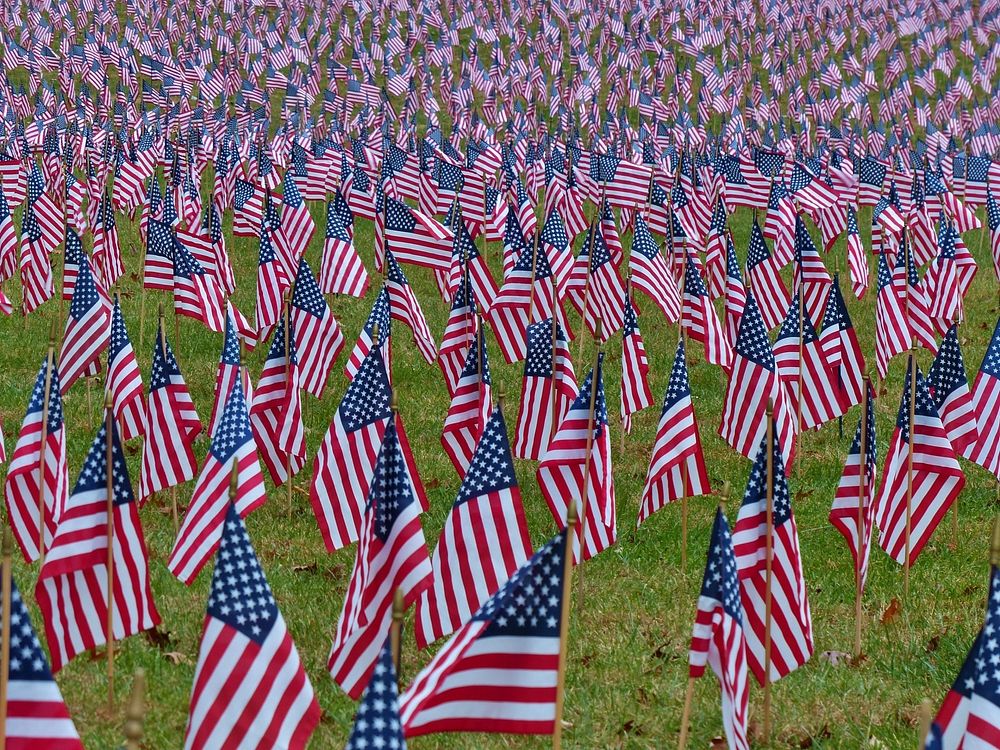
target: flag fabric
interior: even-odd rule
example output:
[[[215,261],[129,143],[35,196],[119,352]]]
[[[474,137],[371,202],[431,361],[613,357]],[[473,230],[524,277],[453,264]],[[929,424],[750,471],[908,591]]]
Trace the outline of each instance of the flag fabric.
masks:
[[[84,252],[82,242],[77,232],[67,226],[65,235],[62,291],[62,300],[72,300],[73,292]]]
[[[581,386],[576,398],[565,415],[541,459],[536,474],[539,487],[557,524],[565,526],[569,502],[576,502],[580,533],[574,537],[574,560],[579,562],[589,559],[613,545],[616,540],[616,506],[611,457],[611,446],[602,373],[603,352]]]
[[[49,546],[68,498],[69,488],[66,436],[57,362],[46,357],[38,373],[12,457],[7,470],[4,491],[8,519],[14,536],[26,561],[31,562],[39,558],[40,526],[39,512],[40,480],[44,490],[44,504],[45,546]],[[40,479],[40,468],[44,452],[44,480]]]
[[[266,499],[263,477],[258,459],[241,382],[237,380],[234,384],[194,488],[192,497],[166,566],[183,583],[190,585],[219,545],[229,505],[228,490],[233,465],[238,465],[238,485],[240,489],[236,507],[243,518],[262,505]]]
[[[270,348],[260,378],[254,391],[249,414],[251,426],[258,452],[275,486],[280,486],[301,470],[306,460],[305,430],[302,417],[299,371],[295,338],[294,325],[282,318],[275,328]]]
[[[748,283],[754,292],[766,329],[771,330],[780,325],[791,302],[791,296],[780,274],[781,268],[769,250],[763,233],[755,220],[751,228],[746,265]]]
[[[388,373],[391,369],[391,336],[392,322],[388,291],[383,287],[376,296],[364,325],[360,331],[352,351],[344,368],[344,372],[349,382],[354,379],[362,363],[372,349],[376,337],[385,362],[385,368]]]
[[[111,396],[113,413],[119,426],[121,439],[126,441],[145,434],[146,407],[140,370],[137,359],[127,333],[118,297],[116,294],[111,316],[110,337],[106,390]]]
[[[415,633],[418,646],[422,648],[455,631],[470,620],[483,604],[531,555],[530,539],[502,411],[498,408],[493,411],[480,437],[470,464],[432,556],[433,584],[418,600],[415,617]]]
[[[175,249],[178,243],[171,227],[164,222],[151,218],[148,225],[143,275],[143,289],[149,289],[167,291],[173,291],[173,273],[175,253]]]
[[[294,269],[307,247],[316,229],[314,222],[290,171],[285,174],[283,185],[281,224],[275,235],[275,242],[280,253],[287,262],[286,272]]]
[[[322,398],[333,366],[344,346],[344,335],[306,261],[303,257],[299,263],[289,307],[294,334],[294,343],[298,359],[299,375],[302,389],[318,398]]]
[[[911,566],[965,484],[965,479],[921,372],[917,367],[915,382],[913,378],[914,365],[909,363],[895,429],[892,436],[876,500],[876,522],[880,531],[879,545],[898,563],[906,564],[909,547],[908,561]],[[912,463],[912,495],[908,498],[909,477]],[[909,422],[910,408],[915,414],[912,429]],[[908,545],[906,529],[910,527]]]
[[[995,272],[998,280],[1000,280],[1000,207],[992,191],[988,191],[987,196],[986,205],[987,221],[990,234],[991,255],[993,259]],[[0,225],[0,232],[2,232],[2,225]]]
[[[214,435],[217,428],[230,393],[235,382],[242,377],[241,354],[239,339],[237,335],[236,324],[230,311],[227,311],[227,317],[222,350],[220,357],[214,389],[214,398],[212,412],[209,420],[208,435]],[[246,382],[244,388],[246,393]]]
[[[370,680],[362,696],[345,750],[371,750],[375,748],[384,748],[388,750],[407,750],[399,713],[398,681],[391,646],[391,640],[387,638],[382,648]]]
[[[459,378],[446,415],[440,441],[445,453],[450,459],[460,478],[465,476],[492,410],[492,383],[483,332],[481,328],[469,347],[464,366]]]
[[[681,302],[677,284],[666,261],[651,234],[647,223],[641,215],[637,215],[634,222],[632,243],[628,266],[632,276],[632,285],[645,294],[656,304],[669,322],[675,322],[680,318]]]
[[[355,561],[328,662],[328,668],[335,682],[353,699],[360,696],[376,665],[379,653],[390,628],[394,595],[401,588],[405,607],[412,605],[432,583],[432,568],[420,522],[421,503],[415,477],[411,472],[393,420],[386,427],[363,514]]]
[[[909,349],[911,340],[910,330],[903,304],[897,292],[885,253],[878,256],[876,312],[876,361],[879,377],[884,380],[888,372],[889,361],[897,355]]]
[[[436,346],[422,310],[413,290],[391,251],[387,251],[385,259],[386,265],[386,289],[388,293],[390,312],[393,318],[408,326],[411,330],[418,350],[428,364],[433,364],[437,355]]]
[[[262,338],[275,325],[281,314],[284,294],[290,286],[291,282],[275,250],[271,229],[262,225],[259,236],[259,245],[256,302],[256,324],[258,335]]]
[[[684,339],[680,338],[677,346],[641,498],[637,526],[662,507],[681,498],[711,494],[711,490],[700,439],[689,382]]]
[[[576,398],[578,389],[567,338],[558,323],[551,318],[527,326],[527,347],[520,401],[516,420],[513,450],[517,458],[539,460],[544,453],[567,410]]]
[[[974,410],[973,400],[966,373],[964,361],[959,343],[957,325],[951,325],[928,372],[927,384],[930,393],[954,452],[958,455],[965,455],[969,448],[977,442],[978,437],[977,416]]]
[[[747,667],[747,641],[744,631],[744,616],[732,536],[723,511],[720,507],[716,512],[709,545],[708,557],[699,598],[689,653],[689,676],[693,678],[702,677],[707,663],[720,681],[722,700],[722,722],[730,750],[749,750],[748,732],[749,690]]]
[[[380,256],[391,251],[397,262],[421,266],[448,273],[451,265],[453,239],[453,232],[434,219],[391,197],[386,197],[384,224],[384,247],[377,250]]]
[[[1000,570],[994,565],[991,570],[990,586],[985,623],[976,637],[957,677],[934,718],[926,746],[927,750],[955,750],[962,748],[986,750],[1000,746],[1000,684],[993,661],[996,649],[994,635],[1000,624]]]
[[[739,325],[746,305],[747,289],[743,282],[739,264],[732,238],[728,237],[727,246],[726,281],[724,303],[724,325],[727,344],[731,347],[735,345],[739,330]]]
[[[323,293],[332,294],[343,294],[360,298],[365,296],[370,282],[367,271],[353,244],[353,239],[348,227],[344,226],[334,199],[327,203],[326,213],[327,217],[324,245],[320,269],[319,285]]]
[[[653,400],[648,381],[649,365],[635,310],[630,297],[625,297],[622,332],[622,387],[621,409],[622,427],[628,435],[631,431],[631,416],[652,405]]]
[[[693,340],[703,344],[706,361],[728,370],[733,359],[733,351],[729,346],[708,291],[691,255],[685,250],[686,257],[682,301],[682,326],[687,335]]]
[[[782,447],[782,464],[790,468],[794,443],[796,420],[783,384],[780,379],[773,352],[753,294],[748,289],[747,302],[741,321],[725,398],[719,434],[735,451],[749,458],[754,455],[766,431],[765,411],[770,404],[774,417],[777,440]]]
[[[222,525],[217,560],[213,574],[189,708],[184,747],[188,750],[198,748],[279,747],[291,750],[305,748],[322,715],[318,702],[261,566],[235,502],[229,502]],[[238,497],[243,485],[236,490]]]
[[[377,459],[386,428],[391,419],[391,390],[383,357],[380,348],[388,345],[380,333],[380,345],[369,352],[346,390],[314,460],[310,497],[320,530],[328,551],[333,552],[357,540]]]
[[[79,378],[89,373],[109,343],[108,333],[111,314],[111,303],[97,285],[85,254],[81,259],[81,264],[69,309],[60,356],[61,389],[64,395]]]
[[[225,325],[225,299],[223,291],[215,277],[206,272],[198,260],[179,242],[174,249],[174,270],[173,285],[175,314],[185,315],[201,322],[210,330],[219,333],[223,332]]]
[[[158,331],[153,351],[146,419],[147,431],[143,446],[140,480],[140,498],[144,500],[154,493],[190,480],[194,478],[197,465],[192,448],[195,437],[201,432],[202,426],[195,410],[191,396],[161,326]]]
[[[862,592],[866,584],[870,555],[872,530],[874,526],[875,494],[877,483],[877,449],[875,425],[875,397],[873,388],[869,386],[866,393],[865,417],[860,418],[834,497],[828,520],[845,539],[854,561],[856,573]],[[864,478],[862,483],[862,468],[864,473]]]
[[[406,737],[456,731],[551,734],[555,724],[563,598],[566,586],[564,575],[568,534],[564,529],[532,556],[437,652],[401,697],[400,714]]]
[[[796,217],[795,241],[795,258],[793,288],[803,296],[802,303],[811,320],[820,320],[824,309],[832,281],[818,250],[801,216]]]
[[[476,336],[479,323],[477,319],[475,296],[467,279],[463,283],[459,283],[451,302],[449,316],[438,351],[438,363],[450,398],[454,397],[455,392],[472,340]]]
[[[7,680],[7,704],[5,732],[6,746],[14,750],[83,750],[83,746],[32,624],[28,609],[15,582],[11,579],[11,598],[9,620],[10,634],[4,637],[9,638],[11,646]]]
[[[998,319],[989,345],[985,353],[972,390],[973,412],[976,416],[978,440],[968,446],[963,454],[965,458],[979,465],[1000,479],[1000,319]]]
[[[863,395],[863,378],[865,370],[865,361],[856,332],[849,315],[840,288],[837,274],[828,296],[820,333],[820,343],[826,363],[832,374],[830,379],[836,394],[836,399],[845,409],[860,403]]]
[[[108,615],[108,584],[113,587],[112,635],[116,641],[156,626],[161,621],[153,600],[150,584],[147,551],[134,495],[116,425],[110,419],[110,439],[105,420],[94,439],[76,484],[61,515],[36,586],[35,594],[44,622],[53,671],[57,672],[78,654],[105,644]],[[108,539],[108,504],[112,506],[112,539]],[[109,542],[113,550],[113,571],[107,569]],[[108,497],[109,471],[113,496],[110,503]],[[111,444],[109,466],[107,444],[109,439]]]
[[[767,434],[760,442],[733,534],[733,538],[743,607],[749,669],[760,684],[764,683],[767,578],[767,527],[768,483],[772,481],[771,608],[771,652],[769,681],[774,682],[803,665],[813,653],[812,622],[802,567],[797,528],[792,510],[780,443],[775,429],[774,439],[769,443]],[[768,453],[771,457],[772,476],[767,475]]]
[[[870,271],[867,254],[864,248],[862,239],[858,228],[857,215],[854,207],[849,205],[847,209],[847,238],[848,264],[853,294],[859,301],[863,298],[869,286]]]

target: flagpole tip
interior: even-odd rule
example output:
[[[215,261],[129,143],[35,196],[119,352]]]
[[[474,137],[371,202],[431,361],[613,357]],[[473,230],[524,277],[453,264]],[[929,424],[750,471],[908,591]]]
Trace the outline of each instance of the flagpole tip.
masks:
[[[392,388],[391,393],[390,408],[393,414],[397,414],[399,410],[399,404],[397,390],[394,388]]]
[[[111,410],[113,406],[113,395],[109,388],[105,390],[104,408],[107,410]]]
[[[731,493],[731,484],[727,479],[723,484],[722,488],[719,494],[719,508],[724,511]]]
[[[2,538],[2,546],[0,546],[0,553],[5,560],[9,560],[11,558],[13,550],[13,539],[11,529],[9,525],[5,525]]]
[[[392,619],[397,622],[402,621],[405,611],[405,599],[403,590],[401,587],[397,587],[394,594],[392,612]]]
[[[144,733],[144,722],[146,709],[145,704],[145,672],[141,667],[135,670],[130,698],[126,708],[126,719],[123,729],[127,743],[126,748],[138,748]]]
[[[231,472],[229,490],[229,499],[235,503],[237,495],[239,476],[239,465],[238,460],[234,457]]]
[[[506,396],[506,388],[505,384],[501,383],[498,388],[497,401],[496,406],[497,410],[502,412],[505,404]]]

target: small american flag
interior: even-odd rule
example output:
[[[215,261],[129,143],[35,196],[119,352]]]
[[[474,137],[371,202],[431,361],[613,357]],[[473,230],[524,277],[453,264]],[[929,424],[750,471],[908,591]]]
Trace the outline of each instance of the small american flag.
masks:
[[[399,698],[396,672],[392,652],[390,639],[387,638],[374,669],[371,679],[362,696],[345,750],[370,750],[374,748],[384,748],[388,750],[405,750],[406,746],[399,714]]]
[[[89,260],[83,255],[69,310],[60,357],[61,385],[63,395],[82,376],[89,372],[109,343],[108,335],[111,305],[103,291],[99,289],[91,269]]]
[[[415,625],[417,643],[422,648],[453,632],[467,622],[480,607],[531,555],[530,539],[502,411],[495,409],[483,431],[455,501],[450,511],[432,558],[433,586],[425,592],[417,603]]]
[[[43,617],[53,670],[57,672],[78,654],[105,644],[108,615],[108,543],[113,544],[113,638],[120,640],[153,627],[160,622],[150,587],[147,550],[125,459],[114,420],[105,420],[93,441],[77,482],[62,514],[35,589],[36,598]],[[113,539],[108,539],[108,503],[107,488],[109,471],[111,475]],[[107,445],[109,439],[112,447],[109,467]],[[106,430],[109,423],[111,431],[110,438]]]
[[[297,352],[302,389],[321,399],[336,360],[344,346],[344,335],[338,323],[324,297],[308,263],[303,257],[299,262],[290,304],[290,316],[294,329],[294,344]]]
[[[977,426],[978,438],[975,443],[968,446],[963,456],[986,469],[1000,479],[1000,320],[998,320],[988,347],[985,353],[972,389],[973,411],[977,418]]]
[[[356,297],[365,297],[369,284],[369,277],[366,269],[354,246],[350,230],[344,225],[335,201],[331,200],[327,203],[326,212],[327,217],[324,246],[320,269],[319,283],[323,292],[329,294],[343,294]]]
[[[716,513],[709,545],[708,557],[699,598],[689,653],[689,675],[694,678],[702,677],[707,663],[719,679],[722,696],[722,720],[729,748],[733,750],[749,750],[748,733],[749,689],[747,671],[747,641],[744,629],[744,612],[740,597],[740,587],[732,537],[724,513],[720,507]]]
[[[241,378],[241,351],[235,323],[231,314],[227,312],[227,317],[222,350],[218,367],[214,391],[214,399],[212,411],[209,421],[208,435],[214,435],[233,385],[237,379]],[[244,386],[246,392],[246,382]]]
[[[0,187],[0,279],[5,280],[12,277],[17,265],[17,235],[12,214],[2,187]]]
[[[475,334],[478,324],[475,313],[476,307],[475,295],[469,283],[460,283],[453,296],[448,319],[438,352],[438,363],[448,391],[449,399],[453,396],[467,356],[469,346]]]
[[[283,186],[281,224],[280,229],[275,234],[275,242],[281,255],[286,261],[286,270],[295,269],[316,230],[316,226],[289,169],[285,176]]]
[[[311,685],[251,543],[236,503],[228,502],[220,532],[219,549],[214,570],[191,697],[185,740],[185,750],[208,747],[280,747],[295,750],[305,748],[322,715]],[[237,497],[246,486],[240,481]]]
[[[175,313],[190,317],[201,322],[212,332],[223,332],[225,324],[225,300],[223,292],[216,278],[206,272],[197,259],[179,242],[175,247],[173,284]]]
[[[911,566],[965,484],[965,478],[920,370],[909,363],[895,429],[890,444],[876,500],[876,520],[880,533],[880,545],[897,563],[906,564],[909,547],[908,561]],[[912,431],[909,422],[912,390],[914,419]],[[912,468],[912,496],[908,491],[911,464]],[[911,379],[916,368],[916,381]],[[910,531],[907,545],[907,526]]]
[[[236,503],[237,509],[244,517],[264,503],[266,498],[263,478],[249,421],[247,406],[241,382],[237,380],[234,384],[195,486],[190,503],[168,561],[168,569],[180,580],[189,586],[218,547],[229,503],[228,490],[233,464],[238,466],[239,497]]]
[[[418,350],[428,364],[433,364],[437,357],[436,345],[416,296],[406,277],[391,251],[386,251],[386,289],[388,293],[391,317],[410,327]]]
[[[73,292],[81,263],[81,259],[84,254],[83,245],[79,235],[71,228],[67,226],[65,235],[62,292],[62,300],[72,300]]]
[[[145,434],[146,430],[145,422],[146,410],[141,374],[135,354],[126,329],[119,301],[116,294],[111,319],[106,389],[111,396],[113,413],[121,432],[121,439],[126,441]]]
[[[377,326],[379,344],[385,343],[385,347],[381,346],[385,361],[385,368],[388,373],[391,365],[391,315],[388,291],[383,287],[376,296],[371,309],[364,325],[359,333],[358,338],[345,366],[344,371],[349,381],[353,379],[365,358],[371,350]]]
[[[441,441],[445,454],[449,457],[460,478],[465,476],[492,409],[491,379],[483,329],[481,327],[468,349],[464,366],[456,385],[442,430]]]
[[[669,322],[675,322],[680,318],[681,302],[676,281],[650,232],[647,222],[641,215],[637,215],[634,223],[632,244],[629,259],[629,269],[631,273],[633,286],[648,296],[660,309]]]
[[[689,381],[684,340],[680,337],[676,350],[640,503],[637,526],[656,511],[668,504],[682,498],[709,494],[711,490],[700,439]]]
[[[7,707],[5,733],[7,747],[23,750],[83,750],[77,731],[50,668],[16,583],[12,579],[10,613],[9,617],[11,650],[7,678]]]
[[[740,322],[746,304],[747,290],[742,278],[739,262],[731,235],[727,242],[726,283],[724,306],[724,323],[727,343],[731,346],[735,345],[738,335]]]
[[[761,685],[766,679],[773,682],[795,670],[809,659],[813,651],[812,623],[802,566],[796,522],[793,516],[780,443],[776,432],[769,446],[767,433],[759,444],[733,535],[744,614],[744,625],[750,669]],[[767,468],[769,452],[772,464],[772,504],[771,593],[772,597],[770,675],[764,673],[767,584],[766,566],[768,485],[769,479]]]
[[[937,355],[928,371],[928,388],[955,454],[964,455],[978,440],[977,416],[974,410],[972,394],[968,382],[964,361],[959,342],[957,325],[952,325],[943,339]]]
[[[793,288],[803,296],[802,304],[810,319],[814,321],[821,319],[832,282],[816,246],[802,218],[797,216],[795,228],[795,259]]]
[[[751,230],[746,263],[747,279],[754,292],[766,329],[771,330],[780,325],[791,301],[791,296],[780,274],[781,269],[767,246],[765,238],[758,223],[754,221]]]
[[[876,363],[880,379],[884,379],[888,371],[889,361],[895,356],[907,350],[910,344],[910,331],[904,310],[904,299],[900,298],[885,254],[880,254],[878,258],[877,275],[876,319]]]
[[[564,578],[567,533],[564,529],[532,556],[511,577],[435,655],[402,696],[400,714],[408,738],[437,732],[459,731],[552,734],[556,718],[557,680],[559,664],[562,603],[566,585]]]
[[[173,232],[168,224],[154,219],[150,219],[148,229],[144,266],[143,287],[149,289],[168,291],[173,291],[173,271],[176,242]]]
[[[836,392],[836,398],[846,409],[861,402],[863,388],[862,384],[865,367],[865,361],[857,335],[849,315],[840,289],[838,277],[835,275],[824,313],[820,335],[820,341],[827,367],[832,371],[832,385]]]
[[[868,259],[858,227],[856,211],[853,206],[847,206],[847,237],[848,259],[852,289],[857,299],[862,299],[868,289],[870,272]]]
[[[621,414],[623,428],[627,434],[631,432],[631,416],[652,405],[653,400],[648,381],[649,365],[635,309],[630,298],[626,297],[624,301],[624,310],[622,330],[622,383]]]
[[[334,680],[353,698],[358,698],[369,680],[390,627],[393,597],[401,588],[405,606],[411,606],[432,583],[432,568],[420,522],[422,507],[416,476],[412,474],[401,437],[398,433],[393,419],[386,426],[363,514],[355,562],[328,662],[328,668]]]
[[[987,220],[990,233],[990,240],[995,272],[999,281],[1000,279],[1000,206],[991,190],[987,194],[986,206]],[[3,239],[2,208],[0,208],[0,248],[4,244]]]
[[[377,253],[391,251],[398,262],[421,266],[448,273],[451,265],[453,233],[433,218],[422,213],[391,197],[386,197],[384,232],[385,248],[376,248]]]
[[[527,326],[527,346],[521,395],[515,429],[514,454],[518,458],[536,460],[541,458],[564,415],[577,396],[578,389],[567,338],[559,325],[550,318]]]
[[[259,239],[259,249],[256,298],[256,325],[259,336],[263,338],[276,323],[281,313],[283,297],[291,282],[276,253],[272,239],[272,230],[261,224]]]
[[[693,340],[703,344],[707,362],[718,365],[728,370],[733,357],[733,352],[730,348],[710,296],[691,254],[685,250],[686,259],[683,292],[683,311],[682,318],[684,331]]]
[[[264,217],[264,189],[256,186],[252,183],[237,178],[234,189],[233,232],[235,236],[254,238],[259,236],[259,230]]]
[[[4,492],[10,526],[26,561],[31,562],[39,558],[39,466],[41,461],[43,422],[45,434],[44,447],[45,546],[49,546],[58,521],[68,498],[69,484],[63,411],[57,363],[45,357],[37,377],[7,473]],[[44,412],[46,388],[48,391],[48,409]]]

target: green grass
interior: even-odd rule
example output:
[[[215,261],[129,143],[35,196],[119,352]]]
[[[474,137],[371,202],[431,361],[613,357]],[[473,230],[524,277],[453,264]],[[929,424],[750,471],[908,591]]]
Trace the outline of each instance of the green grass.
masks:
[[[997,481],[981,469],[963,462],[969,480],[961,496],[958,545],[951,548],[950,517],[942,524],[912,571],[910,596],[902,615],[883,625],[879,620],[893,598],[902,596],[901,568],[875,548],[864,606],[864,659],[859,666],[834,666],[820,653],[852,649],[854,578],[848,548],[825,519],[859,412],[855,408],[845,419],[842,439],[835,423],[805,435],[791,483],[815,632],[816,655],[806,666],[773,686],[774,747],[915,747],[917,708],[924,696],[938,703],[956,674],[983,617],[988,578],[988,543]],[[666,507],[635,531],[638,503],[659,414],[658,405],[638,415],[622,454],[616,416],[612,434],[620,543],[584,566],[583,601],[573,600],[566,701],[566,745],[579,748],[664,748],[676,743],[687,673],[686,657],[715,499],[691,500],[687,566],[681,568],[681,508]],[[150,553],[153,591],[163,619],[161,638],[133,637],[118,645],[115,711],[106,709],[106,663],[81,656],[59,674],[58,681],[87,747],[106,748],[120,743],[124,708],[134,668],[145,668],[149,683],[146,747],[180,748],[211,575],[207,568],[190,588],[178,583],[164,567],[174,535],[168,494],[149,502],[141,511]],[[345,744],[355,706],[328,677],[325,664],[355,551],[326,554],[307,498],[311,460],[345,388],[342,354],[322,402],[304,395],[310,461],[298,479],[289,518],[286,489],[270,489],[268,503],[248,518],[248,529],[317,694],[324,715],[310,746],[329,749]],[[460,483],[438,439],[448,400],[439,370],[423,362],[406,327],[396,324],[393,353],[400,408],[432,506],[422,522],[431,549]],[[52,300],[25,321],[17,316],[0,320],[6,346],[0,384],[0,412],[11,451],[54,316],[62,330],[67,308]],[[717,489],[728,479],[734,488],[727,514],[733,522],[750,466],[716,436],[726,381],[719,368],[705,364],[699,346],[689,346],[691,382],[711,479]],[[988,249],[981,251],[979,232],[965,236],[981,267],[968,297],[961,344],[973,377],[996,321],[996,284]],[[202,418],[208,420],[222,337],[185,318],[180,321],[180,341],[171,341]],[[173,340],[169,298],[146,292],[144,342],[140,350],[140,254],[127,254],[128,274],[119,288],[129,330],[147,379],[159,301],[166,303],[168,332]],[[65,399],[72,482],[98,424],[102,383],[77,383]],[[678,332],[641,296],[641,325],[651,363],[650,382],[658,402],[665,389]],[[704,748],[721,732],[718,683],[712,677],[698,681],[693,703],[690,748]],[[429,736],[411,741],[412,748],[543,748],[550,738],[467,734]],[[536,487],[533,462],[517,463],[533,543],[537,546],[553,534],[556,527]],[[240,285],[233,301],[248,315],[253,311],[257,243],[226,236]],[[896,358],[877,407],[880,463],[884,458],[901,391],[905,358]],[[433,332],[439,338],[448,314],[428,270],[406,267]],[[491,374],[506,387],[508,420],[512,427],[521,380],[521,364],[506,366],[490,338]],[[874,358],[874,290],[859,304],[843,286],[867,359]],[[366,300],[334,299],[332,307],[345,330],[348,351],[370,308],[371,293]],[[607,345],[606,389],[612,416],[618,413],[620,337]],[[402,676],[407,683],[430,656],[415,650],[410,611],[405,629]],[[42,631],[33,593],[37,570],[17,562],[14,574]],[[740,210],[731,221],[741,259],[749,236],[750,212]],[[372,227],[362,221],[355,240],[371,269]],[[122,248],[138,242],[136,226],[118,219]],[[247,357],[254,379],[259,374],[267,344]],[[576,369],[581,381],[594,354],[588,341]],[[306,256],[317,271],[322,244],[321,231]],[[128,464],[137,487],[140,446],[135,442]],[[752,721],[761,722],[761,691],[751,692]],[[826,259],[846,268],[843,242]],[[495,275],[499,276],[499,246],[487,250]],[[190,499],[191,482],[179,490],[182,505]],[[208,447],[203,437],[195,448],[200,461]],[[21,292],[13,281],[5,291],[17,300]],[[314,218],[323,227],[322,206],[314,205]],[[871,212],[864,210],[860,223],[867,228]],[[918,354],[925,372],[929,355]]]

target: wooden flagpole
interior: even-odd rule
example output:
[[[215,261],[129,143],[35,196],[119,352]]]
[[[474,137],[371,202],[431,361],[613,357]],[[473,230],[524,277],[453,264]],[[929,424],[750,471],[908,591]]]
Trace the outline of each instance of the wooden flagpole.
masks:
[[[539,248],[539,236],[540,232],[536,230],[533,241],[529,295],[529,302],[527,322],[528,326],[532,320],[535,300],[535,294],[534,290],[537,266],[537,259]]]
[[[682,490],[681,503],[681,529],[682,533],[681,544],[681,565],[682,573],[686,571],[687,555],[688,498],[688,489],[689,481],[687,461],[685,459],[681,465]],[[688,260],[686,246],[684,252],[684,268],[681,279],[681,314],[678,324],[678,336],[680,341],[684,343],[684,355],[686,361],[686,334],[683,323],[684,297],[686,282],[687,264]]]
[[[863,588],[862,590],[861,561],[862,535],[865,534],[865,506],[867,475],[867,426],[869,418],[869,394],[871,387],[871,378],[868,374],[864,376],[864,394],[862,398],[861,412],[859,484],[857,514],[856,521],[857,525],[858,543],[855,577],[856,588],[855,609],[855,632],[854,655],[856,659],[860,657],[862,650],[862,621],[863,615],[862,604]],[[867,537],[863,543],[868,543]]]
[[[585,281],[584,296],[581,315],[582,324],[586,326],[586,318],[589,302],[592,267],[593,267],[593,253],[596,237],[597,228],[600,221],[600,208],[598,213],[593,220],[590,227],[590,240],[587,259],[587,272]],[[582,363],[582,352],[584,337],[581,335],[578,345],[578,355],[577,360]]]
[[[689,675],[685,696],[679,735],[678,750],[685,750],[686,746],[691,709],[692,705],[695,682],[695,678]],[[724,513],[731,490],[731,486],[729,482],[725,481],[719,495],[719,508]]]
[[[560,631],[560,647],[558,667],[556,704],[553,728],[553,750],[562,750],[562,719],[564,711],[565,691],[565,677],[568,647],[568,630],[571,608],[573,560],[576,526],[578,522],[576,504],[571,500],[568,506],[563,574]]]
[[[932,719],[932,710],[930,700],[925,697],[921,703],[919,711],[919,732],[917,746],[917,750],[925,750],[925,744],[931,729]]]
[[[907,460],[906,508],[905,523],[905,550],[903,578],[904,584],[904,604],[908,597],[911,557],[912,507],[913,483],[913,433],[915,417],[916,361],[916,344],[911,344],[909,367],[910,382],[908,424],[909,434]]]
[[[167,353],[165,333],[165,317],[162,299],[159,304],[158,317],[159,317],[158,328],[160,336],[161,352],[165,359]],[[175,530],[175,534],[179,532],[179,519],[177,491],[176,483],[171,489],[171,494],[172,516]],[[239,371],[236,377],[240,377]]]
[[[766,412],[767,425],[766,438],[766,482],[766,526],[765,549],[765,622],[764,645],[764,678],[763,687],[764,695],[763,740],[765,745],[770,745],[771,735],[771,682],[772,608],[773,598],[772,594],[773,576],[773,543],[774,521],[773,517],[774,471],[774,429],[772,407],[769,403]]]
[[[798,458],[796,462],[796,478],[801,480],[802,454],[801,448],[803,427],[802,422],[803,385],[804,343],[804,275],[801,258],[798,258],[798,318],[798,356],[797,379],[796,418],[796,427],[795,444],[797,448]]]
[[[39,524],[38,537],[38,544],[40,568],[44,566],[45,552],[46,509],[45,494],[45,472],[47,448],[48,426],[48,418],[52,381],[52,376],[55,364],[55,341],[56,321],[52,320],[46,364],[46,371],[44,382],[41,428],[39,450],[38,479],[38,520]]]
[[[286,292],[283,300],[284,314],[284,346],[285,368],[285,382],[286,394],[291,387],[291,372],[292,364],[290,358],[290,307],[291,291],[294,286],[294,281],[291,286]],[[292,456],[288,451],[285,462],[287,493],[287,517],[291,520],[293,508],[293,493],[294,489],[292,473]]]
[[[135,671],[132,688],[125,715],[125,721],[123,729],[126,740],[123,750],[140,750],[142,746],[146,708],[145,703],[145,671],[141,667]]]
[[[621,424],[620,437],[619,454],[624,455],[626,443],[626,424],[627,418],[623,411],[621,415]],[[626,307],[631,300],[631,270],[626,275],[625,293]],[[624,329],[622,343],[624,351]]]
[[[11,640],[10,636],[12,589],[12,551],[13,541],[9,525],[4,528],[2,540],[2,613],[2,619],[0,625],[2,640],[0,640],[0,750],[5,750],[7,734],[9,671]]]
[[[140,313],[139,336],[139,351],[144,351],[144,340],[147,291],[144,282],[144,272],[147,249],[144,244],[143,250],[139,284],[140,288]]]
[[[396,674],[397,686],[401,686],[402,627],[405,611],[405,601],[403,589],[400,587],[395,590],[392,608],[392,618],[390,628],[390,648]]]
[[[556,315],[551,316],[551,361],[550,396],[549,400],[551,421],[549,439],[550,444],[558,428],[558,424],[560,415],[557,409],[557,393],[556,376],[557,368],[556,364],[557,354],[557,328],[558,324]],[[554,276],[550,276],[550,280],[554,296],[553,299],[557,299],[557,290]]]
[[[105,395],[105,417],[106,473],[107,559],[106,563],[107,579],[107,597],[106,601],[107,611],[105,636],[107,647],[108,698],[109,710],[114,707],[114,597],[115,592],[114,579],[114,468],[113,441],[114,419],[112,405],[112,397],[110,391]]]
[[[579,518],[583,530],[580,534],[581,562],[583,558],[590,485],[589,471],[592,459],[597,385],[598,375],[597,369],[603,347],[600,342],[602,326],[600,316],[596,322],[595,341],[596,345],[593,363],[591,390],[589,404],[588,422],[583,477],[583,488]],[[583,570],[582,565],[578,567],[577,580],[579,605],[582,610],[584,600],[583,579]]]

